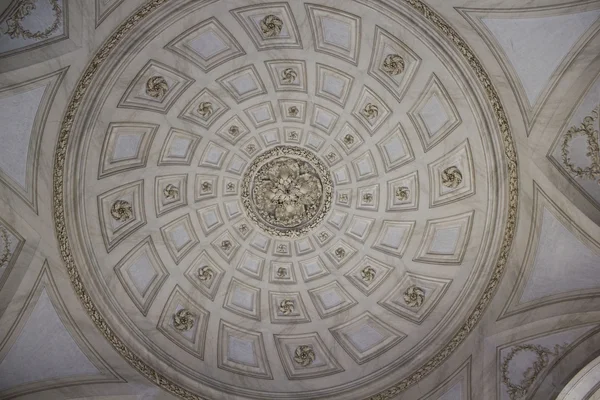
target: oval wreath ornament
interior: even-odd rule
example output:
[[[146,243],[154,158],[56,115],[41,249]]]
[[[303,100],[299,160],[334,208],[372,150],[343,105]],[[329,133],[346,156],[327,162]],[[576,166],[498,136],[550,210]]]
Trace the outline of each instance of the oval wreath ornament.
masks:
[[[76,85],[67,105],[61,124],[55,154],[53,173],[53,215],[59,248],[72,285],[84,308],[97,328],[123,358],[144,376],[165,390],[179,397],[190,400],[203,400],[204,398],[184,388],[156,370],[137,355],[116,334],[106,321],[87,292],[74,260],[67,230],[64,209],[64,173],[67,147],[76,114],[94,76],[114,49],[139,22],[170,1],[168,0],[149,0],[124,21],[101,46],[89,63]],[[485,92],[492,107],[501,134],[507,166],[508,188],[508,214],[498,260],[481,298],[464,323],[452,339],[432,357],[416,370],[392,386],[369,398],[371,400],[388,400],[420,381],[445,361],[465,339],[480,319],[494,294],[505,268],[516,225],[518,197],[518,182],[516,150],[508,120],[498,94],[482,64],[470,48],[454,29],[427,5],[419,0],[403,0],[412,8],[434,26],[455,46],[473,70]]]

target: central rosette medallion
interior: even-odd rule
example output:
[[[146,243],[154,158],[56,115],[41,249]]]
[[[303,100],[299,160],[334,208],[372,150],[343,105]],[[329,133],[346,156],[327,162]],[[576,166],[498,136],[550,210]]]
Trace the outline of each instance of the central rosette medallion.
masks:
[[[250,165],[244,176],[242,187],[242,201],[250,218],[265,231],[276,236],[294,237],[307,233],[323,220],[324,216],[331,207],[332,189],[332,181],[327,167],[310,151],[294,146],[278,146],[259,155]]]

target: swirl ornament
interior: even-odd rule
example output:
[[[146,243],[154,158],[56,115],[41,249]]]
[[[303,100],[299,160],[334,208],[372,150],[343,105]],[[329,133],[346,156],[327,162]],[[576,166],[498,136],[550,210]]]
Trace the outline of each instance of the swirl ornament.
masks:
[[[335,250],[335,252],[334,253],[337,259],[341,260],[342,259],[346,256],[346,252],[343,248],[339,247]]]
[[[251,143],[246,146],[246,151],[251,154],[255,152],[256,150],[256,146],[253,144]]]
[[[198,114],[204,119],[206,120],[207,119],[212,115],[213,111],[213,107],[211,102],[200,102],[198,105],[197,110]]]
[[[232,249],[232,244],[230,240],[223,240],[220,245],[221,249],[227,252]]]
[[[312,364],[316,357],[314,351],[311,346],[305,345],[301,345],[296,348],[294,355],[294,361],[299,364],[303,367],[306,367]]]
[[[415,285],[412,285],[404,292],[403,296],[404,300],[409,307],[417,308],[421,306],[424,300],[425,292],[420,288]]]
[[[279,244],[277,247],[277,252],[280,253],[286,253],[287,251],[287,246],[284,244]]]
[[[299,114],[299,110],[296,106],[292,106],[288,108],[288,115],[292,117],[297,117]]]
[[[127,221],[132,218],[133,214],[132,206],[128,201],[122,200],[116,200],[113,204],[110,210],[111,215],[116,221],[123,222]]]
[[[262,229],[275,236],[295,237],[307,232],[320,223],[331,206],[331,201],[333,188],[329,172],[320,160],[307,150],[292,146],[278,146],[258,156],[247,169],[242,182],[242,202],[249,217]]]
[[[600,105],[592,111],[591,115],[586,116],[579,127],[573,126],[565,133],[561,147],[562,157],[562,161],[567,170],[577,178],[588,179],[595,179],[600,178],[600,148],[598,140],[599,134],[598,130],[594,129],[594,122],[598,119],[600,111]],[[590,165],[584,168],[574,165],[570,158],[569,144],[576,136],[585,136],[587,140],[587,151],[586,155],[590,160]],[[597,182],[600,184],[600,180]]]
[[[292,68],[285,68],[281,73],[281,80],[283,83],[290,84],[294,82],[297,78],[297,72]]]
[[[367,119],[371,120],[377,118],[379,111],[378,106],[375,105],[371,103],[367,103],[361,112],[362,115]]]
[[[232,182],[228,182],[226,186],[226,190],[229,192],[233,192],[235,189],[235,184]]]
[[[3,245],[2,255],[0,257],[0,268],[1,268],[8,264],[11,256],[11,242],[8,231],[4,226],[0,226],[0,240],[2,241]]]
[[[237,137],[240,133],[240,129],[238,126],[234,125],[233,125],[229,127],[228,132],[232,137]]]
[[[385,58],[382,65],[382,70],[390,75],[398,75],[404,71],[405,65],[405,61],[400,55],[396,54],[388,54]]]
[[[456,188],[462,183],[463,179],[462,173],[460,171],[456,166],[452,166],[445,169],[444,170],[441,175],[442,184],[449,188]]]
[[[274,15],[266,15],[260,22],[260,27],[262,32],[264,36],[268,38],[272,38],[278,36],[281,32],[283,25],[283,21],[278,17]]]
[[[160,76],[154,76],[149,78],[146,84],[146,94],[154,98],[162,98],[167,92],[169,88],[167,82],[164,77]]]
[[[405,186],[401,187],[397,187],[395,190],[395,196],[398,200],[403,201],[405,201],[409,199],[410,191],[408,187],[403,187]]]
[[[280,278],[285,278],[287,275],[287,269],[283,267],[279,267],[276,272],[277,277]]]
[[[239,225],[238,229],[241,234],[244,235],[248,232],[249,229],[247,225],[246,224],[242,224],[240,225]]]
[[[166,199],[174,199],[178,198],[179,194],[179,188],[172,184],[167,184],[163,190],[163,195],[164,195]]]
[[[324,242],[325,241],[329,238],[329,234],[327,232],[323,231],[324,232],[320,232],[318,236],[320,240],[320,241]]]
[[[373,194],[371,193],[364,193],[362,197],[363,202],[369,204],[373,202]]]
[[[362,279],[366,282],[370,282],[374,280],[376,273],[375,269],[371,266],[367,266],[361,270],[361,275]]]
[[[512,347],[509,354],[504,358],[501,366],[502,382],[506,385],[509,396],[511,400],[517,400],[525,397],[528,391],[544,369],[550,364],[550,357],[556,357],[563,351],[566,345],[562,346],[557,344],[553,350],[541,345],[527,344]],[[510,379],[509,368],[510,361],[518,354],[528,352],[533,353],[536,358],[532,365],[525,370],[519,383],[515,383]]]
[[[3,33],[8,35],[12,39],[18,38],[40,40],[47,39],[59,28],[62,17],[62,11],[57,0],[48,0],[52,8],[54,15],[54,21],[48,27],[43,30],[32,32],[23,26],[22,23],[25,18],[30,15],[32,10],[36,9],[35,0],[21,0],[20,3],[13,12],[6,20],[6,24],[7,26]]]
[[[343,139],[344,144],[349,147],[350,146],[351,146],[354,144],[355,140],[354,136],[350,134],[346,134]]]
[[[198,276],[199,280],[204,281],[208,281],[212,279],[214,275],[214,273],[212,269],[208,266],[202,266],[198,271]]]
[[[212,183],[208,181],[206,181],[202,183],[201,188],[202,192],[210,192],[212,189]]]
[[[173,324],[174,328],[182,332],[190,330],[194,325],[195,316],[187,309],[182,309],[178,311],[173,315]]]
[[[280,302],[279,307],[280,312],[285,315],[290,315],[294,310],[294,302],[289,299],[285,299]]]

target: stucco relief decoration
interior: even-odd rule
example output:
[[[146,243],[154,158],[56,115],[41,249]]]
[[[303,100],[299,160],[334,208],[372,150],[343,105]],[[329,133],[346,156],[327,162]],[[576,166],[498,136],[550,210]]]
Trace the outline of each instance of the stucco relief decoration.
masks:
[[[361,112],[364,117],[368,119],[376,119],[379,113],[379,107],[371,103],[367,103]]]
[[[172,184],[167,184],[163,190],[163,195],[164,195],[166,199],[176,199],[179,195],[179,188]]]
[[[404,71],[405,65],[405,61],[400,55],[396,54],[388,54],[385,58],[383,62],[382,67],[383,71],[391,75],[398,75]]]
[[[212,189],[212,184],[210,182],[206,181],[201,184],[201,188],[202,192],[210,192]]]
[[[355,140],[354,136],[350,134],[346,134],[343,139],[343,142],[348,146],[352,146],[350,145],[354,144]]]
[[[51,4],[54,15],[54,21],[47,27],[43,30],[32,32],[22,25],[23,22],[31,13],[36,7],[37,0],[22,0],[18,5],[10,16],[6,20],[6,27],[3,31],[3,33],[8,35],[12,39],[21,37],[25,39],[43,40],[48,38],[59,28],[62,17],[62,11],[57,0],[46,0]]]
[[[242,188],[242,201],[251,219],[257,222],[264,230],[277,236],[296,236],[309,230],[321,220],[330,207],[332,188],[331,179],[325,166],[311,153],[306,150],[291,146],[279,146],[257,157],[246,172],[244,178]]]
[[[408,200],[410,193],[410,191],[408,187],[398,187],[397,189],[396,187],[395,194],[396,198],[401,201],[404,201]]]
[[[550,357],[555,357],[559,355],[563,352],[566,346],[556,345],[553,350],[541,345],[529,344],[524,344],[512,348],[509,354],[504,358],[501,366],[502,382],[506,385],[509,396],[511,400],[518,400],[524,398],[529,390],[541,373],[550,363]],[[532,365],[525,370],[519,383],[511,382],[509,370],[511,361],[517,354],[526,352],[533,353],[535,360]]]
[[[342,259],[346,256],[346,251],[342,248],[340,247],[336,249],[334,253],[336,257],[337,258],[341,260]]]
[[[373,267],[369,266],[367,266],[361,270],[361,275],[362,279],[366,282],[370,282],[375,278],[376,272]]]
[[[0,268],[4,267],[10,259],[11,255],[11,241],[7,229],[0,225],[0,239],[3,245],[2,248],[2,252],[0,256]]]
[[[287,315],[291,314],[294,310],[294,302],[289,299],[285,299],[280,302],[279,306],[279,310],[280,310],[282,314]]]
[[[298,138],[298,133],[295,131],[293,131],[289,133],[289,138],[293,140],[297,140]]]
[[[270,38],[278,36],[281,32],[283,25],[283,21],[278,17],[274,15],[266,15],[260,22],[261,30],[264,36]]]
[[[208,281],[212,279],[214,275],[214,273],[212,269],[208,266],[202,266],[198,271],[198,276],[199,280],[204,281]]]
[[[204,119],[208,119],[213,112],[213,107],[211,102],[200,102],[198,105],[197,110],[198,114]]]
[[[281,76],[282,82],[289,84],[293,83],[297,78],[297,73],[294,69],[290,68],[286,68],[282,71]]]
[[[221,249],[227,252],[228,251],[232,248],[232,244],[230,240],[223,240],[221,243]]]
[[[282,267],[279,267],[276,272],[277,277],[280,278],[285,278],[287,276],[287,272],[286,268]]]
[[[185,309],[181,309],[173,315],[173,324],[174,328],[182,332],[190,330],[194,325],[194,315],[189,310]]]
[[[598,130],[594,128],[594,124],[598,119],[600,111],[600,105],[591,111],[591,115],[586,116],[579,127],[573,126],[565,133],[561,147],[562,157],[562,161],[569,172],[579,178],[586,179],[595,179],[600,178],[600,149],[598,140],[599,134]],[[587,140],[587,151],[586,155],[591,162],[588,166],[583,168],[574,164],[570,157],[569,144],[576,136],[585,136]],[[597,181],[600,185],[600,179]]]
[[[452,166],[447,168],[442,171],[441,177],[441,181],[443,185],[449,188],[456,188],[462,183],[463,179],[462,173],[460,171],[456,166]]]
[[[421,306],[424,300],[425,292],[420,288],[415,285],[411,285],[404,293],[403,296],[406,303],[409,307],[417,308]]]
[[[314,351],[311,346],[305,345],[301,345],[296,348],[294,355],[294,361],[304,367],[306,367],[312,364],[316,357]]]
[[[146,94],[151,97],[158,99],[164,97],[168,90],[169,89],[168,84],[165,78],[161,76],[154,76],[149,78],[146,84]]]
[[[133,214],[132,206],[128,201],[124,200],[116,200],[113,204],[110,210],[111,215],[116,221],[123,222],[127,221],[132,218]]]
[[[240,130],[238,126],[234,125],[233,125],[229,127],[228,131],[231,136],[236,137],[240,134]]]
[[[362,198],[364,202],[369,204],[372,203],[373,199],[373,194],[369,193],[365,193]]]
[[[296,106],[292,106],[288,108],[288,114],[293,117],[294,117],[298,116],[299,112],[299,110]]]

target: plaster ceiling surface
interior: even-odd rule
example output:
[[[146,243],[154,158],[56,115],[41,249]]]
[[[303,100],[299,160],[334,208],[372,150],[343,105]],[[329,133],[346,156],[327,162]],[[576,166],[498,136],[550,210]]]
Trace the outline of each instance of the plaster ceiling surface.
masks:
[[[600,202],[598,142],[600,95],[600,1],[519,0],[304,0],[263,2],[256,0],[16,0],[0,6],[0,338],[0,398],[39,399],[395,399],[444,400],[587,398],[597,391],[597,358],[600,347]]]
[[[410,7],[359,1],[345,11],[329,2],[248,4],[244,1],[209,2],[181,1],[158,7],[125,34],[93,76],[79,105],[64,168],[76,172],[66,177],[66,219],[75,264],[90,295],[116,336],[164,376],[202,395],[220,391],[250,398],[336,398],[362,386],[381,387],[381,380],[398,380],[445,346],[478,302],[496,267],[508,209],[504,143],[477,76],[446,37],[424,25],[427,21]]]

